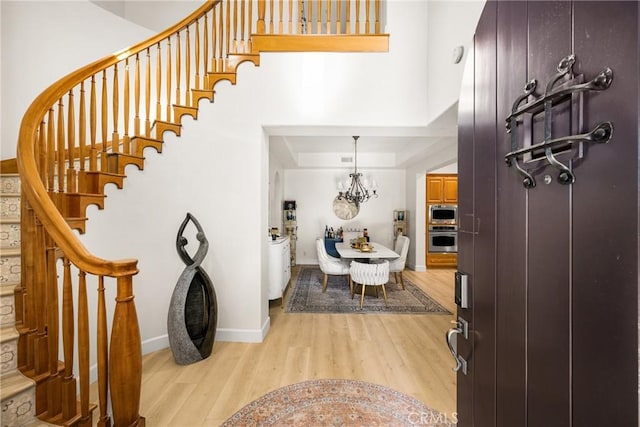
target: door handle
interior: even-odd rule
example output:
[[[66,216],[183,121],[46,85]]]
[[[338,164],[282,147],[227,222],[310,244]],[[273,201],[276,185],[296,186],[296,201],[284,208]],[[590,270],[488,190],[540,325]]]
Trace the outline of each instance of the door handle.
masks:
[[[462,335],[466,339],[468,339],[468,322],[459,316],[458,320],[452,321],[455,327],[448,330],[445,335],[447,345],[457,365],[453,369],[454,372],[457,372],[462,369],[462,372],[465,376],[467,373],[467,361],[463,357],[459,355],[453,347],[452,338],[456,335]]]

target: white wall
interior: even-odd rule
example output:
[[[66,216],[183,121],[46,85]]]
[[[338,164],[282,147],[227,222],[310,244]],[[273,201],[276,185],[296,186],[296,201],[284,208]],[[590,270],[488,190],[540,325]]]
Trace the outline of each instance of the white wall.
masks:
[[[133,279],[145,351],[166,345],[166,314],[171,293],[183,266],[175,250],[175,234],[186,212],[192,212],[202,224],[211,244],[203,266],[215,283],[219,309],[217,340],[260,341],[269,327],[268,304],[264,296],[266,231],[269,226],[269,179],[268,142],[262,126],[424,126],[428,123],[427,82],[427,57],[418,53],[427,51],[427,2],[389,1],[387,30],[391,35],[389,53],[357,54],[308,53],[304,54],[262,54],[259,69],[247,63],[239,68],[236,87],[224,81],[216,86],[215,104],[202,103],[197,123],[185,117],[181,139],[167,133],[162,156],[147,150],[144,172],[129,166],[124,191],[108,188],[105,210],[88,209],[89,222],[82,240],[96,255],[111,259],[138,257],[140,273]],[[86,2],[2,2],[2,66],[3,148],[15,150],[15,132],[28,101],[56,78],[99,57],[145,38],[147,32],[134,25],[124,26],[118,18]],[[379,170],[374,174],[389,174],[391,188],[380,188],[381,198],[367,203],[358,219],[368,226],[375,240],[384,235],[393,208],[411,207],[409,198],[415,198],[415,171]],[[299,200],[299,220],[311,217],[304,211],[309,205],[328,210],[335,187],[317,199],[286,189],[283,198]],[[315,236],[322,232],[325,222],[339,225],[327,211],[323,222],[301,225],[299,231]],[[317,171],[306,171],[320,181],[327,176]],[[107,36],[94,28],[116,29]],[[23,55],[37,51],[41,55]]]
[[[428,71],[429,117],[435,117],[456,101],[459,96],[461,80],[468,49],[470,48],[474,32],[486,0],[447,1],[435,0],[428,0],[428,45],[427,49],[428,63]],[[465,51],[463,59],[457,64],[453,64],[452,55],[455,46],[464,46]]]
[[[130,23],[85,0],[72,1],[0,1],[2,12],[0,30],[2,34],[1,59],[1,112],[1,151],[3,159],[15,157],[19,125],[24,113],[36,96],[57,80],[72,71],[153,35],[150,31]],[[104,29],[109,29],[109,36],[105,37]]]
[[[336,183],[348,176],[348,169],[290,169],[285,171],[285,199],[297,201],[297,214],[298,236],[296,251],[297,264],[318,264],[315,245],[315,238],[323,236],[326,224],[336,230],[340,227],[361,229],[367,228],[371,239],[389,247],[393,246],[393,209],[405,209],[405,170],[368,170],[378,183],[379,197],[371,199],[361,205],[359,215],[351,220],[341,220],[333,214],[332,203],[337,194]]]

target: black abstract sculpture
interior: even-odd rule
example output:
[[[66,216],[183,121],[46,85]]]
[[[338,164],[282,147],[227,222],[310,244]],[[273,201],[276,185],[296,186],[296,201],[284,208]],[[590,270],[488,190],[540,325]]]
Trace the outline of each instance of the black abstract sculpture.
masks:
[[[177,233],[176,246],[179,256],[187,266],[179,278],[171,298],[167,323],[169,342],[176,363],[183,365],[190,364],[205,359],[211,354],[215,337],[217,321],[217,300],[212,281],[200,266],[205,257],[208,250],[208,241],[200,224],[192,214],[188,212]],[[185,247],[188,243],[187,237],[182,236],[189,222],[193,223],[197,230],[196,238],[201,243],[192,259]]]

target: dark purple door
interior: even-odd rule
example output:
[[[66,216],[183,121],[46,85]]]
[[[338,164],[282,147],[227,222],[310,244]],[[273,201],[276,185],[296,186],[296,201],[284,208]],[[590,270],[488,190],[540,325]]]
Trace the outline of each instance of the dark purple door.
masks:
[[[471,307],[457,311],[470,324],[469,339],[458,338],[458,354],[467,360],[467,374],[458,373],[458,417],[460,426],[638,426],[638,127],[639,121],[638,2],[492,1],[487,3],[476,32],[473,51],[468,58],[460,102],[459,135],[459,269],[469,275]],[[552,139],[588,132],[601,122],[612,121],[615,130],[608,144],[584,143],[582,149],[556,148],[551,155],[576,176],[573,185],[560,182],[561,166],[551,164],[543,149],[519,157],[521,166],[536,180],[534,188],[524,188],[523,177],[505,163],[505,155],[514,149],[511,135],[505,130],[505,121],[529,80],[536,79],[536,89],[522,104],[541,98],[547,90],[591,80],[606,67],[613,69],[613,81],[608,89],[554,99],[546,111],[542,105],[519,116],[515,142],[518,149]],[[564,56],[575,55],[575,65],[554,86],[547,86]]]

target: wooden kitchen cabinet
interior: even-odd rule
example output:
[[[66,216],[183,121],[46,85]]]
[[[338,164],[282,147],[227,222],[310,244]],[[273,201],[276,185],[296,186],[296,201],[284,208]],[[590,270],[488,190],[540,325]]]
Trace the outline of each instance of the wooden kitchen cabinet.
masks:
[[[458,178],[457,174],[426,174],[426,208],[428,213],[430,205],[458,205]],[[448,253],[432,252],[428,251],[430,238],[429,225],[429,214],[427,214],[426,221],[426,246],[427,250],[426,255],[426,264],[428,268],[436,268],[440,267],[447,268],[455,268],[457,264],[457,253]]]
[[[449,177],[443,177],[443,202],[446,204],[457,204],[458,200],[458,183],[457,176],[453,176]]]
[[[457,204],[458,199],[457,176],[456,174],[427,174],[426,195],[427,204]]]

